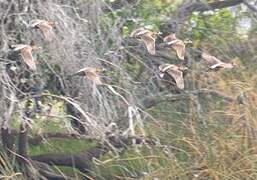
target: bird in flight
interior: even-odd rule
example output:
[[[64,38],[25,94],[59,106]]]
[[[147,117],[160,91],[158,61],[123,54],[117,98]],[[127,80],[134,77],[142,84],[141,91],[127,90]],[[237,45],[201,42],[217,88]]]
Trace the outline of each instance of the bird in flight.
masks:
[[[46,41],[52,41],[54,37],[53,26],[54,28],[55,22],[53,21],[49,21],[37,19],[35,19],[30,22],[30,27],[36,28],[40,29]]]
[[[103,71],[104,70],[100,68],[90,67],[87,67],[83,68],[78,71],[74,74],[73,75],[85,76],[88,79],[92,81],[96,84],[99,85],[103,84],[100,79],[99,74],[99,73]]]
[[[206,52],[203,52],[202,54],[202,58],[206,61],[209,66],[209,68],[214,70],[225,69],[230,69],[234,68],[235,64],[233,63],[227,63],[223,62],[219,59],[214,56],[211,55]]]
[[[169,46],[175,50],[179,59],[184,60],[185,56],[185,42],[183,42],[182,40],[178,39],[177,38],[175,34],[174,33],[169,35],[165,37],[164,37],[163,41]],[[187,41],[189,42],[186,42],[187,43],[191,43],[191,41]]]
[[[183,71],[187,70],[187,68],[183,66],[171,64],[163,64],[159,66],[160,74],[159,74],[161,78],[163,78],[165,74],[166,73],[173,78],[175,82],[177,87],[181,89],[184,89],[184,82],[183,75]]]
[[[36,71],[36,63],[32,55],[32,51],[39,48],[38,45],[37,47],[34,41],[31,41],[30,45],[18,44],[19,45],[14,45],[10,46],[15,49],[12,50],[17,51],[19,51],[21,56],[23,60],[28,66],[31,70]]]
[[[131,33],[131,37],[140,38],[144,43],[148,51],[151,55],[154,55],[155,53],[155,44],[156,36],[158,33],[150,31],[150,30],[143,28],[140,28],[136,29]]]

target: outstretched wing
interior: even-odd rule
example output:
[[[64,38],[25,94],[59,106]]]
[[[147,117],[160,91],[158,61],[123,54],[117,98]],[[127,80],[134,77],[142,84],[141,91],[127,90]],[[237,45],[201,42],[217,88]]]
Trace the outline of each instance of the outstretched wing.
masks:
[[[82,68],[84,69],[81,69],[70,76],[85,76],[86,74],[85,73],[85,69],[87,68]]]
[[[149,35],[147,34],[146,34],[141,37],[142,39],[142,40],[146,46],[147,49],[150,54],[154,55],[155,53],[155,39]]]
[[[185,54],[185,45],[183,41],[179,40],[178,41],[173,43],[172,46],[172,48],[176,51],[177,55],[179,58],[179,59],[184,60]]]
[[[86,77],[90,80],[97,84],[97,85],[101,85],[102,83],[98,74],[94,71],[87,71],[86,73]]]
[[[134,32],[133,30],[130,36],[133,37],[137,37],[142,35],[150,31],[143,28],[137,28],[139,29],[135,29]]]
[[[177,69],[170,68],[166,71],[171,77],[172,75],[172,77],[175,81],[178,88],[183,89],[184,89],[184,85],[183,72]]]
[[[212,66],[216,64],[219,64],[223,62],[217,58],[216,57],[209,54],[205,52],[202,53],[202,58],[207,61],[207,63],[211,65]]]
[[[24,48],[28,47],[28,45],[19,44],[17,45],[11,45],[11,49],[12,47],[14,51],[18,51]]]
[[[30,47],[26,47],[26,48],[21,49],[21,54],[22,58],[24,61],[28,66],[31,70],[36,71],[36,64],[33,58],[32,53],[32,49]]]
[[[41,31],[43,35],[47,41],[52,41],[54,37],[54,34],[52,26],[47,24],[48,23],[41,23],[36,26],[41,30]]]
[[[214,69],[223,67],[223,63],[221,62],[222,63],[218,63],[211,66],[210,69]]]
[[[33,19],[35,20],[31,20],[29,24],[31,27],[35,27],[40,24],[46,21],[38,19]]]

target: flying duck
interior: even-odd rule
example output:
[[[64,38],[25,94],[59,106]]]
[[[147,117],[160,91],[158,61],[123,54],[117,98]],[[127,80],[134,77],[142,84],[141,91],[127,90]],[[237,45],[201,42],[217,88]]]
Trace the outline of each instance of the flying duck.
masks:
[[[101,85],[102,83],[100,79],[99,74],[99,73],[104,70],[100,68],[90,67],[86,67],[84,68],[83,68],[78,71],[74,74],[72,75],[84,76],[88,78],[88,79],[92,81],[98,85]]]
[[[131,33],[131,37],[140,38],[144,43],[148,51],[151,55],[154,55],[155,53],[155,44],[156,36],[158,33],[150,31],[150,30],[143,28],[140,28],[136,29]]]
[[[55,22],[51,21],[42,20],[38,19],[35,19],[30,22],[30,27],[36,28],[40,29],[46,41],[52,41],[52,40],[54,36],[53,27],[55,24]]]
[[[166,73],[174,79],[176,84],[178,88],[183,89],[184,89],[184,82],[183,75],[183,71],[187,69],[188,68],[179,65],[169,64],[163,64],[159,66],[160,74],[159,74],[161,78],[163,78],[165,74]]]
[[[214,70],[225,69],[230,69],[234,68],[235,64],[233,63],[227,63],[223,62],[219,59],[214,56],[211,55],[205,52],[203,52],[202,55],[202,57],[207,63],[210,67],[209,68]]]
[[[184,60],[185,56],[185,44],[182,40],[178,39],[177,38],[175,34],[174,33],[169,35],[165,37],[164,37],[163,41],[168,45],[172,47],[176,52],[179,59]],[[186,43],[191,43],[189,42],[188,42]]]
[[[17,45],[11,45],[11,47],[15,49],[12,50],[16,51],[20,51],[20,54],[23,60],[28,66],[31,70],[36,71],[36,64],[34,59],[32,55],[32,51],[39,48],[35,45],[34,41],[31,41],[30,45],[19,44]]]

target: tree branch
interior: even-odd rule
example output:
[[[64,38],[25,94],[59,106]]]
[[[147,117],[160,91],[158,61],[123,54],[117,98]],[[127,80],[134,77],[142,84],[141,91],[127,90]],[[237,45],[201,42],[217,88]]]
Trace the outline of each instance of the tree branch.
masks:
[[[101,147],[95,147],[83,152],[75,154],[52,154],[40,155],[31,157],[31,159],[37,161],[45,163],[51,165],[59,165],[73,167],[77,168],[77,169],[86,174],[88,174],[90,169],[90,165],[92,158],[99,158],[102,154],[106,152],[106,150]]]
[[[161,29],[164,34],[164,35],[168,34],[172,32],[175,33],[179,32],[187,19],[191,16],[193,12],[202,12],[210,10],[220,9],[229,7],[237,5],[243,2],[243,0],[226,0],[209,3],[205,3],[201,1],[189,1],[185,0],[175,13],[175,17],[172,17],[172,21],[171,19],[166,25],[165,23]]]
[[[202,2],[200,3],[202,3],[200,7],[194,11],[202,11],[200,12],[211,10],[220,9],[229,7],[237,5],[243,2],[243,0],[222,0],[224,1],[211,2],[213,3],[206,4]]]
[[[99,145],[88,150],[80,152],[81,153],[71,154],[49,154],[34,156],[31,157],[32,160],[44,163],[51,165],[59,165],[71,167],[75,167],[76,168],[87,175],[90,173],[90,165],[93,158],[98,158],[102,155],[109,151],[110,147],[109,145],[111,145],[115,148],[124,148],[133,144],[132,138],[133,139],[134,139],[136,144],[141,144],[156,145],[156,143],[154,140],[141,137],[125,137],[120,135],[110,134],[109,134],[107,138],[109,143],[104,143],[104,145]]]
[[[256,6],[252,5],[248,2],[246,0],[242,0],[245,5],[251,10],[256,13],[257,13],[257,9]]]

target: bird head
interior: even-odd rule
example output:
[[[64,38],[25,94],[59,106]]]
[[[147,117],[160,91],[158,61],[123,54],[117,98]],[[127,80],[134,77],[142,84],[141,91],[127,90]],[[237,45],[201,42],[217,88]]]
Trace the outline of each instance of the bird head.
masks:
[[[41,49],[41,47],[37,46],[34,40],[31,40],[30,45],[33,50]]]
[[[177,65],[179,69],[179,70],[183,72],[188,70],[189,69],[185,66],[178,64],[180,65]]]
[[[53,27],[54,26],[58,24],[57,22],[53,21],[48,21],[48,24]]]
[[[106,69],[98,67],[96,67],[95,70],[97,73],[104,72],[106,71]]]
[[[230,64],[234,67],[238,66],[239,65],[235,62],[233,62]]]

